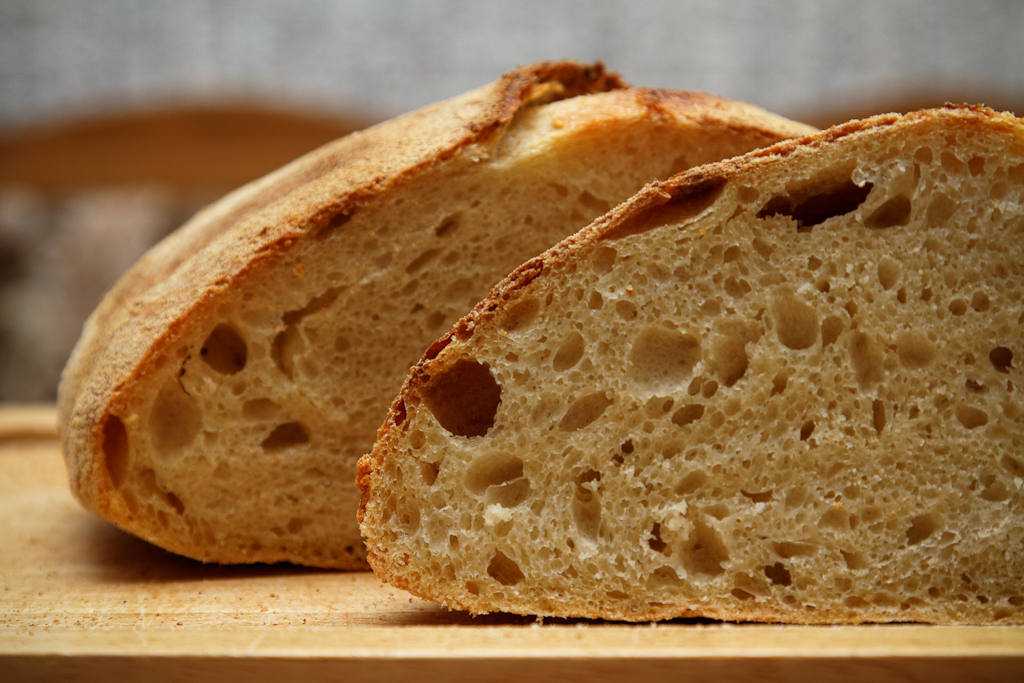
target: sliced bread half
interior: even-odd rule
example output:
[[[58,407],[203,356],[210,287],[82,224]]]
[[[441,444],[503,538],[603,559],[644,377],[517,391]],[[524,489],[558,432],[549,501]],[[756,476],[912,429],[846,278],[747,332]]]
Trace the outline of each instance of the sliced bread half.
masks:
[[[851,123],[655,183],[590,226],[517,270],[425,354],[395,400],[372,453],[360,462],[361,520],[372,566],[384,581],[458,609],[640,621],[690,616],[738,620],[820,623],[915,621],[946,623],[1024,623],[1024,121],[979,107],[951,107],[902,116],[888,115]]]
[[[147,254],[110,292],[87,323],[63,376],[59,397],[61,431],[72,489],[87,508],[144,539],[189,557],[216,562],[289,562],[339,568],[366,568],[356,516],[360,496],[355,484],[357,458],[369,451],[392,398],[424,348],[470,309],[501,277],[632,194],[652,179],[814,130],[751,107],[698,94],[627,88],[599,65],[550,62],[516,70],[493,84],[331,143],[212,205]]]

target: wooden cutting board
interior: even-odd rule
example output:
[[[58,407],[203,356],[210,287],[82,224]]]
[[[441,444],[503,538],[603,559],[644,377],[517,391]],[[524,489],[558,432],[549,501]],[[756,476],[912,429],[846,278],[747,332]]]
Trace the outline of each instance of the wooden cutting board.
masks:
[[[478,617],[448,611],[383,584],[371,573],[345,573],[286,566],[211,566],[172,555],[120,531],[85,512],[68,493],[52,407],[0,407],[0,680],[152,681],[207,680],[219,683],[306,676],[311,680],[398,680],[422,676],[451,681],[674,681],[962,681],[1024,681],[1024,627],[941,627],[918,625],[812,627],[736,624],[683,620],[657,624],[619,624],[582,620],[544,620],[501,615]]]

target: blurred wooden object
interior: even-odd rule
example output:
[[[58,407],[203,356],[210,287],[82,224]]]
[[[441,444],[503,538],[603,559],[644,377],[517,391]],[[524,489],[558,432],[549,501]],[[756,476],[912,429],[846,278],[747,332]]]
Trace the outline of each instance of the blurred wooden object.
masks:
[[[44,440],[53,440],[57,438],[57,418],[54,406],[50,404],[8,404],[0,406],[0,444],[9,441],[23,441],[39,439]]]
[[[91,185],[116,185],[160,182],[184,189],[212,187],[231,189],[263,175],[329,141],[366,126],[367,122],[269,110],[237,108],[184,108],[122,114],[49,125],[8,134],[0,139],[0,184],[20,183],[48,191],[65,191]]]

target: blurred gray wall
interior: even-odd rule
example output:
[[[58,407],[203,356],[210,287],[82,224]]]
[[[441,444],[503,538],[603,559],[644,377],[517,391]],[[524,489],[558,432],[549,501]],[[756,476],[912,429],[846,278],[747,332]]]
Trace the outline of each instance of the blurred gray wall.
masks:
[[[1024,115],[1024,2],[1005,0],[786,0],[782,1],[538,0],[475,2],[463,0],[0,0],[0,142],[30,138],[34,126],[168,106],[263,107],[364,122],[383,119],[485,84],[515,66],[546,59],[602,60],[633,84],[704,91],[746,101],[820,126],[889,109],[904,110],[951,101],[983,102]],[[111,186],[86,173],[81,187],[55,192],[21,179],[0,185],[0,401],[53,400],[59,375],[84,319],[107,287],[153,242],[226,187],[211,187],[205,197],[189,197],[167,182]],[[0,167],[27,168],[6,145],[0,144]],[[84,157],[90,163],[117,157],[105,141]],[[75,168],[44,157],[43,169]],[[264,134],[242,147],[270,146]],[[167,168],[169,159],[153,153],[155,166]],[[210,157],[188,168],[212,168]]]
[[[388,1],[356,0],[3,0],[0,4],[0,131],[69,115],[170,102],[250,102],[388,117],[484,84],[514,66],[542,59],[602,60],[633,84],[699,90],[748,101],[792,117],[923,95],[1007,101],[1024,99],[1024,3],[1011,0],[731,0],[600,0]]]

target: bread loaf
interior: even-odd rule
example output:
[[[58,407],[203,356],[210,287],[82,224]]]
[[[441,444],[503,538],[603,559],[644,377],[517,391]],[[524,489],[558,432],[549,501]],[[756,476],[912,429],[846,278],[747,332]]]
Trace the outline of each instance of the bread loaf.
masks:
[[[1024,126],[1019,119],[978,107],[949,108],[858,121],[656,182],[576,235],[515,271],[414,366],[372,450],[360,463],[361,521],[374,571],[393,585],[458,609],[638,621],[692,616],[775,622],[834,623],[912,621],[971,624],[1024,622],[1024,212]]]
[[[109,293],[88,322],[63,376],[59,394],[61,429],[72,489],[87,508],[146,540],[190,557],[213,562],[289,562],[339,568],[366,568],[357,521],[356,461],[369,451],[392,398],[424,348],[473,307],[502,276],[634,193],[645,183],[693,165],[727,157],[813,130],[750,107],[698,94],[628,88],[600,67],[551,62],[516,70],[491,85],[339,140],[229,195],[201,213],[145,256]]]

